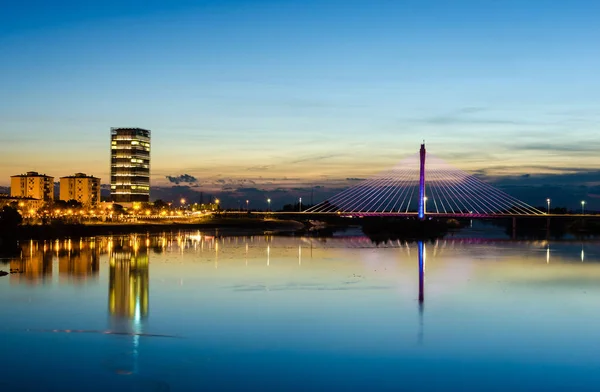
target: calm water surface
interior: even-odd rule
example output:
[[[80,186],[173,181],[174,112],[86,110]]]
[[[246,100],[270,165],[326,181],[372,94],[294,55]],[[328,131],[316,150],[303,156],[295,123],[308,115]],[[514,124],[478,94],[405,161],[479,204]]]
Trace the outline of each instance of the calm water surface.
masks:
[[[3,260],[0,269],[17,269],[22,272],[0,278],[2,348],[0,352],[0,390],[126,391],[214,390],[598,390],[600,378],[600,242],[516,242],[486,239],[448,239],[426,244],[392,242],[376,245],[363,236],[322,239],[266,236],[216,238],[196,233],[155,236],[100,237],[83,241],[33,242],[23,244],[21,257]]]

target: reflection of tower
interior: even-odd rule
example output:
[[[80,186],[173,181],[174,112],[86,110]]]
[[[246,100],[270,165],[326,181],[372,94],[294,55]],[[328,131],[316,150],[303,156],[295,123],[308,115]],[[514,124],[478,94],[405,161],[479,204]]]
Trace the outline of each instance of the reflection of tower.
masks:
[[[424,278],[425,272],[426,250],[423,241],[418,241],[418,253],[419,275],[419,343],[422,343],[423,339],[423,321],[424,299]]]
[[[426,258],[425,251],[426,253],[425,246],[423,241],[418,241],[419,277],[419,303],[423,305],[424,299],[424,284],[425,262]]]
[[[147,248],[140,249],[138,239],[134,237],[129,242],[129,247],[122,243],[116,246],[110,254],[109,287],[109,310],[113,323],[113,329],[121,333],[128,333],[132,335],[132,345],[133,345],[130,369],[128,365],[118,371],[125,372],[138,373],[138,362],[140,338],[143,326],[142,322],[148,316],[149,296],[149,257]]]
[[[131,249],[114,249],[110,256],[109,287],[109,311],[114,320],[128,320],[133,321],[134,332],[139,333],[139,328],[143,319],[145,319],[148,313],[149,299],[149,258],[147,249],[138,249],[136,245]]]

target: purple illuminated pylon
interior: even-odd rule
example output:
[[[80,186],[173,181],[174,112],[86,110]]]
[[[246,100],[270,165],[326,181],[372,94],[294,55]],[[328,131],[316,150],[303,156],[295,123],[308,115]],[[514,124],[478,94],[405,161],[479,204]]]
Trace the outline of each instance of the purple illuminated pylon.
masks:
[[[425,249],[423,241],[418,241],[418,253],[419,275],[419,302],[421,305],[424,301],[424,284],[425,262]]]
[[[425,161],[426,155],[425,144],[423,143],[420,149],[420,172],[419,189],[418,212],[418,218],[421,220],[425,219]]]

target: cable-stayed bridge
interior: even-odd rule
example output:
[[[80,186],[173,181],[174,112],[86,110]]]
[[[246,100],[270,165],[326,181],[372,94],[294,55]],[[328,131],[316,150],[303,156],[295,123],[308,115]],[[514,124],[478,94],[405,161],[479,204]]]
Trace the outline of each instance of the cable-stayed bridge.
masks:
[[[419,154],[404,159],[393,168],[377,175],[345,190],[338,194],[304,211],[310,214],[335,214],[347,216],[416,216],[420,219],[427,217],[468,217],[475,218],[548,216],[548,214],[482,181],[470,174],[454,167],[440,159],[426,154],[425,144],[422,144]]]

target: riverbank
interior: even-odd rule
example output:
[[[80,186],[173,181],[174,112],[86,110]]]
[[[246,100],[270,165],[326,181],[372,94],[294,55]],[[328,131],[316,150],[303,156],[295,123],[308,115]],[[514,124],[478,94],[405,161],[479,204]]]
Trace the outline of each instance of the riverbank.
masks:
[[[20,240],[34,240],[91,237],[105,235],[147,234],[176,231],[199,230],[208,230],[212,232],[221,232],[232,235],[262,234],[266,232],[279,233],[289,233],[304,229],[304,225],[300,222],[291,220],[234,218],[212,218],[204,220],[199,220],[191,222],[142,222],[87,224],[62,224],[40,225],[24,225],[17,227],[11,237]]]

